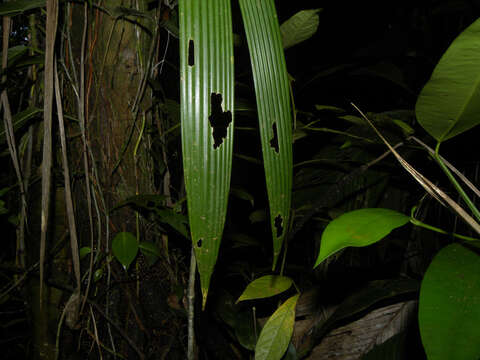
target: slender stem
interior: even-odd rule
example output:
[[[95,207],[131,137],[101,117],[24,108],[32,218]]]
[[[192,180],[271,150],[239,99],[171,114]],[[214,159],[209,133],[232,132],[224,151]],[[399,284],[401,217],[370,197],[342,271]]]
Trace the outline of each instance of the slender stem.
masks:
[[[434,157],[437,162],[457,191],[472,212],[472,213],[479,222],[480,220],[480,212],[465,192],[448,168],[442,160],[439,154],[440,142],[438,142],[435,150]]]
[[[438,233],[446,235],[450,235],[454,237],[462,240],[471,241],[480,241],[480,239],[467,236],[458,234],[453,232],[448,232],[440,228],[424,223],[421,221],[415,218],[414,214],[417,207],[418,206],[416,206],[412,208],[411,214],[410,221],[413,225],[427,229]]]

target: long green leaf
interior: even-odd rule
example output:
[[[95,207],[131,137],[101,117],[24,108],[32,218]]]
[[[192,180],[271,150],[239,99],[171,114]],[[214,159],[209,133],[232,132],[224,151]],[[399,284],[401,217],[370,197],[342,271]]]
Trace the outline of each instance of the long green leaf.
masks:
[[[299,294],[293,296],[284,302],[267,321],[261,332],[255,348],[255,360],[275,360],[280,359],[286,351],[292,335],[295,317],[295,309]]]
[[[256,94],[260,131],[270,211],[273,240],[273,269],[275,267],[286,231],[290,211],[292,178],[292,130],[291,111],[288,80],[280,30],[273,0],[240,0],[240,5],[249,47]]]
[[[34,107],[30,107],[18,113],[13,116],[12,121],[14,132],[16,132],[22,129],[29,124],[30,120],[36,116],[44,110]],[[5,130],[3,124],[0,124],[0,145],[6,141],[5,136]]]
[[[204,305],[206,300],[211,276],[217,257],[225,220],[230,181],[233,137],[234,84],[232,27],[230,1],[226,0],[185,0],[180,2],[180,66],[182,139],[183,161],[191,235],[199,271]]]
[[[3,2],[0,6],[0,16],[12,16],[20,14],[25,12],[31,10],[46,6],[46,0],[15,0],[17,1]]]
[[[429,360],[441,360],[454,359],[459,360],[480,359],[480,256],[458,244],[451,244],[443,249],[437,254],[427,270],[423,280],[420,292],[419,309],[419,326],[423,345]]]
[[[449,139],[471,128],[480,123],[480,76],[480,44],[478,40],[480,35],[480,19],[472,24],[455,39],[439,61],[431,77],[419,95],[416,106],[416,114],[419,122],[429,134],[439,142]]]

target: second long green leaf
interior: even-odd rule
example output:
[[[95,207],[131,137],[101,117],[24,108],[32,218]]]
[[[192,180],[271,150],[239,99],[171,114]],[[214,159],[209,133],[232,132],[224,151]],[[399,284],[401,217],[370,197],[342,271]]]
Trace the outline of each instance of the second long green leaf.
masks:
[[[270,211],[270,217],[273,240],[273,269],[275,267],[287,229],[290,208],[292,181],[292,119],[288,79],[280,29],[273,0],[239,0],[249,48],[256,94],[260,131]]]

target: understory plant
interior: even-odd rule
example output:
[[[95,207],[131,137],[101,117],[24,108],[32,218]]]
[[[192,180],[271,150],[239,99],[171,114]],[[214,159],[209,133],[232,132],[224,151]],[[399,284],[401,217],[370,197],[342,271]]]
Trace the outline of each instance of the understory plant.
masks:
[[[97,357],[102,358],[209,358],[273,360],[329,356],[338,349],[324,343],[343,336],[349,349],[366,360],[403,358],[410,345],[408,331],[417,321],[423,349],[429,360],[480,358],[480,313],[480,212],[472,195],[480,196],[480,191],[440,153],[440,147],[470,131],[480,122],[480,49],[478,39],[480,20],[475,21],[450,44],[417,99],[415,109],[368,112],[361,101],[332,106],[313,90],[316,106],[296,108],[302,90],[287,70],[286,54],[313,36],[319,28],[321,9],[300,10],[279,21],[280,2],[269,0],[212,0],[104,1],[14,0],[0,4],[3,26],[1,106],[4,120],[0,130],[1,162],[8,157],[8,176],[0,180],[0,221],[16,239],[2,255],[0,304],[20,306],[29,315],[6,322],[1,331],[7,331],[23,322],[31,324],[31,347],[39,358]],[[336,64],[305,80],[304,86],[346,74],[377,76],[414,95],[391,65],[381,62],[367,67],[363,58],[357,63]],[[426,269],[408,270],[402,258],[402,270],[377,269],[375,259],[396,262],[423,237],[437,241],[446,241]],[[448,220],[463,220],[457,232],[425,220],[435,201],[449,211]],[[439,185],[440,179],[416,164],[420,158],[436,163],[458,195],[456,199]],[[370,337],[347,338],[355,326],[361,331],[382,328]],[[361,273],[359,263],[372,261],[373,274]],[[353,271],[335,268],[344,261],[352,264]],[[360,321],[377,317],[372,326]]]

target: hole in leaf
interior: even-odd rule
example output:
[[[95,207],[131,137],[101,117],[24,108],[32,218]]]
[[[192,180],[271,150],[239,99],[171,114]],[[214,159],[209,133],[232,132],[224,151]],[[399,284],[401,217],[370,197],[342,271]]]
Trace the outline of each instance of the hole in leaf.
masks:
[[[279,151],[279,145],[278,141],[277,126],[275,121],[272,126],[273,133],[273,137],[270,141],[270,145],[275,151],[277,154]]]
[[[283,234],[283,219],[281,215],[280,214],[275,218],[274,223],[274,225],[276,229],[276,236],[279,237]]]
[[[189,40],[188,53],[188,64],[189,66],[193,66],[194,64],[194,58],[195,60],[194,53],[194,44],[193,40]]]
[[[202,239],[199,239],[197,242],[197,246],[199,249],[202,245]]]
[[[208,119],[213,129],[214,149],[218,148],[222,143],[227,134],[227,129],[232,120],[232,115],[230,111],[224,112],[222,108],[222,94],[212,93],[211,96],[211,114]]]

